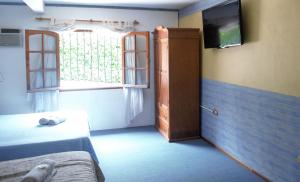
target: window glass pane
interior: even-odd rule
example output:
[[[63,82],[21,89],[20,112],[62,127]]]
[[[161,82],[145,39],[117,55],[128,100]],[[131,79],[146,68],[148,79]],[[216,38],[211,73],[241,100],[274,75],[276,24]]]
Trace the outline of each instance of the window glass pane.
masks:
[[[42,35],[40,34],[33,34],[35,35],[30,35],[29,38],[29,51],[41,51],[42,47]]]
[[[135,41],[134,36],[128,36],[126,37],[125,38],[125,50],[134,50],[135,48]]]
[[[34,70],[41,69],[42,67],[42,60],[41,53],[30,53],[29,56],[30,60],[29,58],[29,64],[30,70]]]
[[[47,51],[54,51],[56,50],[56,46],[55,37],[48,35],[44,34],[44,50]]]
[[[30,88],[32,89],[36,89],[43,88],[43,81],[42,72],[30,72]]]
[[[147,53],[145,52],[140,52],[136,54],[137,58],[137,68],[146,68],[147,64],[146,66],[147,60]]]
[[[125,84],[135,84],[135,71],[130,69],[126,69],[128,70],[125,70]]]
[[[146,50],[146,36],[142,35],[136,35],[136,42],[137,46],[136,44],[136,50]]]
[[[45,87],[56,87],[57,85],[57,78],[56,71],[46,71],[45,74]]]
[[[45,53],[44,56],[45,68],[47,69],[56,68],[56,54],[50,53]]]
[[[147,83],[146,78],[146,74],[147,74],[146,70],[137,70],[137,84],[140,85],[146,85]]]
[[[135,53],[129,52],[127,53],[125,53],[125,67],[130,68],[135,67]]]

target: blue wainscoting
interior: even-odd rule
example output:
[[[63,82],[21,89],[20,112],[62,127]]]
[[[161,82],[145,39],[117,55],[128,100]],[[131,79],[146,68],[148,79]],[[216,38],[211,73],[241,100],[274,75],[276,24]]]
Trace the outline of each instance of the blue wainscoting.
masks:
[[[272,181],[287,182],[300,182],[300,163],[297,162],[297,158],[300,154],[300,98],[240,86],[204,79],[202,81],[201,105],[217,108],[220,115],[216,116],[202,109],[202,136],[228,153],[246,165]]]

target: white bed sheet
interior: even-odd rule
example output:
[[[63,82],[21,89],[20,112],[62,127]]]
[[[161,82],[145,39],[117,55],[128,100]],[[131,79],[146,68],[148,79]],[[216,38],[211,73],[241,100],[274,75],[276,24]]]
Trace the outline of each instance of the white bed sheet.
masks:
[[[0,115],[0,146],[4,146],[19,145],[31,143],[38,143],[50,141],[55,141],[86,137],[90,137],[88,119],[86,112],[82,111],[61,111],[59,112],[33,113],[29,114],[4,115]],[[60,116],[66,118],[66,121],[60,124],[52,126],[39,126],[39,120],[40,118],[49,116],[50,115]]]

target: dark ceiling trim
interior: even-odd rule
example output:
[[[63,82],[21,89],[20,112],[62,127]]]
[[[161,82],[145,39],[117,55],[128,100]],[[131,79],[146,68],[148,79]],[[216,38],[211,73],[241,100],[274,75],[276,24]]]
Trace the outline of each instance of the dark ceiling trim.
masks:
[[[110,6],[92,5],[84,5],[66,4],[45,4],[45,6],[52,7],[69,7],[86,8],[94,8],[111,9],[118,9],[135,10],[140,10],[157,11],[170,11],[177,12],[180,10],[176,9],[158,8],[153,8],[135,7],[130,7],[114,6]],[[10,5],[19,6],[23,6],[27,5],[25,3],[11,2],[0,2],[0,5]]]

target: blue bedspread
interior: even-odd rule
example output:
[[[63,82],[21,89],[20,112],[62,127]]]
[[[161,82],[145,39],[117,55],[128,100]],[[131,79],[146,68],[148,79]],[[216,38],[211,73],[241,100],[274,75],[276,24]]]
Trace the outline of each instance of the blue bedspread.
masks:
[[[7,115],[0,115],[0,161],[9,160],[46,154],[58,152],[73,151],[86,151],[90,153],[96,162],[98,162],[96,155],[90,140],[89,127],[86,113],[81,111],[66,111],[64,112],[38,113],[29,114]],[[67,121],[55,126],[39,126],[39,118],[50,116],[51,115],[65,117]]]

